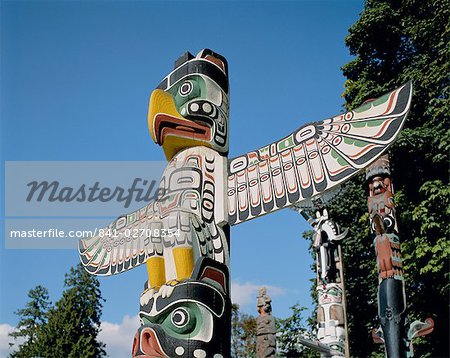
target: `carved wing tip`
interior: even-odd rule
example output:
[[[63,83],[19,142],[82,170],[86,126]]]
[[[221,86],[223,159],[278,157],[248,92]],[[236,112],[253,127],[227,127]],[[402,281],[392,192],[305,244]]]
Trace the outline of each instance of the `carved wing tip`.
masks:
[[[408,81],[403,85],[410,89],[410,91],[411,93],[413,88],[413,84],[412,80],[410,80]]]
[[[403,86],[405,90],[408,94],[408,105],[411,101],[413,90],[413,84],[412,80],[410,80],[403,85]]]
[[[77,247],[79,255],[81,256],[86,250],[87,249],[84,244],[84,240],[80,239],[79,241],[78,239],[78,247]]]
[[[85,253],[88,251],[89,247],[85,244],[85,240],[82,239],[78,241],[78,248],[79,258],[82,265],[85,270],[90,274],[95,275],[99,275],[97,272],[99,268],[91,264],[92,260],[92,257],[90,257]]]
[[[410,80],[392,92],[397,92],[399,93],[399,97],[397,101],[397,103],[404,103],[404,107],[402,108],[401,108],[400,112],[408,112],[410,108],[411,104],[412,97],[413,91],[413,82]]]

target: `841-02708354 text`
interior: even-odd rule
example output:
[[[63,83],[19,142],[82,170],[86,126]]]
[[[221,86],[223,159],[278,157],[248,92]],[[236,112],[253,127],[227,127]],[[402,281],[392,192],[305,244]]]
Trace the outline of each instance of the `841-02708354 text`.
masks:
[[[84,230],[63,230],[52,228],[45,230],[39,230],[35,229],[27,230],[10,230],[9,237],[14,238],[87,238],[97,236],[101,237],[124,238],[153,237],[176,237],[180,236],[180,229],[150,229],[140,228],[119,230],[117,229],[106,229]]]

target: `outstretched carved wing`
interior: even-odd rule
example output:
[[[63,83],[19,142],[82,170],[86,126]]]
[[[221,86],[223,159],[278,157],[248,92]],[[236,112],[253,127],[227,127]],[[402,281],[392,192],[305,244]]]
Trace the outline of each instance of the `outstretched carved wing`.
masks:
[[[405,121],[411,103],[412,83],[410,82],[401,87],[352,111],[321,121],[305,125],[285,138],[257,150],[230,160],[228,164],[228,212],[230,225],[234,225],[282,208],[288,207],[303,201],[307,207],[311,202],[311,198],[325,195],[378,158],[395,140]]]
[[[107,276],[117,274],[133,268],[143,263],[153,255],[163,255],[162,239],[160,235],[154,236],[162,226],[153,220],[153,202],[147,206],[128,215],[120,217],[104,229],[98,230],[94,236],[88,239],[79,240],[79,252],[81,261],[86,270],[91,274]]]

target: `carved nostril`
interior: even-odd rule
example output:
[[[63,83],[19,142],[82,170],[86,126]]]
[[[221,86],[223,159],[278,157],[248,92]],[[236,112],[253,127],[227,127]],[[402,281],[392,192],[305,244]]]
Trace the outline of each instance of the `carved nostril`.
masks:
[[[194,103],[190,105],[190,110],[193,112],[197,112],[199,109],[199,105],[196,103]]]
[[[141,344],[143,352],[146,353],[150,351],[151,351],[151,347],[153,346],[152,332],[147,329],[145,329],[141,334]]]

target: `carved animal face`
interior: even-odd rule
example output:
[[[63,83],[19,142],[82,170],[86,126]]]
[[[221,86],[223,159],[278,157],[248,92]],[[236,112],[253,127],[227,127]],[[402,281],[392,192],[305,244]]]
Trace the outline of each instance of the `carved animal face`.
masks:
[[[150,133],[154,141],[163,147],[166,156],[169,161],[176,153],[185,148],[196,146],[207,146],[225,155],[228,153],[228,129],[229,107],[228,73],[227,64],[225,58],[205,48],[195,56],[187,52],[176,61],[175,68],[159,85],[152,93],[150,100],[148,116],[148,122]]]
[[[197,262],[191,279],[177,284],[170,296],[156,295],[140,308],[140,316],[142,324],[135,337],[133,344],[133,358],[167,358],[178,357],[183,358],[208,357],[223,358],[229,355],[230,343],[226,338],[230,328],[230,319],[229,315],[231,303],[226,293],[229,281],[227,267],[208,258],[202,258]]]
[[[225,318],[225,299],[218,290],[206,284],[195,282],[186,282],[176,286],[174,291],[169,298],[158,297],[155,301],[153,298],[140,314],[144,324],[138,333],[140,345],[139,349],[143,357],[201,357],[211,357],[223,351],[221,347],[221,341],[226,332],[220,331],[222,324],[219,322]],[[196,356],[192,353],[196,351]]]

